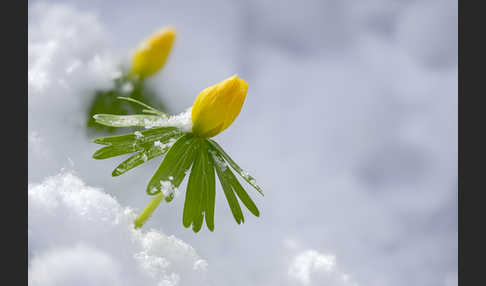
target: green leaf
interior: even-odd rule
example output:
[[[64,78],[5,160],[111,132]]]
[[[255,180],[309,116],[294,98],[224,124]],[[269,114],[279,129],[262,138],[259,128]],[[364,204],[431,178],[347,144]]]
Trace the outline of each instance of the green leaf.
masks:
[[[255,204],[249,196],[248,194],[243,188],[229,168],[227,168],[225,172],[228,179],[235,192],[238,196],[239,198],[248,209],[251,213],[257,217],[259,217],[259,211]]]
[[[264,195],[262,189],[256,184],[256,180],[239,166],[223,149],[218,143],[213,140],[209,139],[208,141],[213,148],[220,154],[221,154],[224,158],[235,171],[246,181],[258,191],[262,196]]]
[[[183,134],[177,127],[160,127],[156,128],[143,130],[132,133],[117,136],[103,137],[97,138],[92,141],[97,144],[113,146],[114,145],[129,145],[138,144],[146,142],[152,142],[158,140],[167,136],[171,137],[173,136]],[[138,132],[143,136],[138,135],[137,137]]]
[[[125,76],[123,76],[114,80],[114,88],[107,90],[96,90],[92,96],[90,106],[87,110],[87,127],[92,131],[105,133],[106,132],[112,133],[116,131],[115,127],[108,126],[97,123],[93,116],[97,114],[115,114],[119,115],[138,114],[147,113],[143,110],[151,110],[150,114],[162,115],[168,110],[165,105],[162,98],[152,90],[142,81],[137,81]],[[116,97],[129,98],[129,100],[121,100]],[[127,91],[127,86],[134,88]],[[133,129],[132,126],[127,128]],[[147,109],[147,106],[151,107]]]
[[[200,209],[199,205],[202,197],[202,193],[199,188],[202,184],[202,177],[201,170],[203,163],[204,158],[201,153],[201,148],[196,153],[194,162],[191,169],[187,185],[183,214],[183,224],[186,228],[190,226],[194,219],[194,217],[200,214]],[[200,145],[200,141],[197,143],[199,148]]]
[[[118,96],[117,99],[129,101],[138,104],[143,107],[148,108],[148,110],[151,110],[151,112],[156,113],[160,115],[163,115],[168,116],[167,114],[152,107],[140,101],[130,97],[124,97]]]
[[[215,206],[216,186],[215,181],[214,162],[212,157],[209,152],[208,147],[206,150],[206,155],[208,159],[207,161],[205,174],[207,178],[208,184],[206,196],[206,204],[205,217],[207,226],[210,231],[214,231],[214,212]]]
[[[218,151],[213,149],[209,151],[214,159],[217,172],[224,191],[231,209],[235,218],[238,222],[237,216],[241,211],[238,203],[238,208],[233,209],[237,203],[236,198],[233,192],[235,192],[239,198],[248,209],[251,213],[258,217],[260,213],[257,207],[248,194],[243,188],[231,170],[226,164],[222,156]],[[243,215],[241,213],[242,221],[244,221]]]
[[[193,228],[192,228],[195,233],[196,233],[201,229],[204,217],[203,213],[199,213],[196,217],[193,222]]]
[[[204,216],[206,216],[206,223],[209,230],[214,231],[214,215],[215,193],[215,184],[214,167],[208,152],[208,146],[206,140],[197,139],[200,140],[197,148],[195,161],[192,167],[188,182],[184,207],[183,216],[183,225],[188,228],[192,222],[194,232],[198,232],[201,228]]]
[[[107,146],[97,150],[93,155],[94,160],[95,159],[105,159],[121,155],[135,152],[143,149],[143,147],[139,145],[129,145],[127,146]]]
[[[160,127],[141,131],[137,131],[133,133],[118,136],[104,137],[93,140],[94,143],[105,145],[107,146],[99,149],[93,154],[93,158],[98,159],[105,159],[120,155],[126,154],[149,149],[152,147],[155,141],[160,141],[161,143],[165,143],[170,140],[170,139],[181,135],[182,131],[175,127]]]
[[[146,190],[147,194],[151,195],[155,195],[161,192],[162,190],[161,182],[170,182],[173,187],[176,188],[181,184],[186,174],[186,172],[190,167],[194,160],[195,154],[196,156],[195,150],[197,147],[199,141],[194,137],[192,133],[187,133],[179,138],[172,146],[169,150],[148,184]]]
[[[161,115],[160,112],[148,109],[143,109],[142,112],[152,114]]]
[[[97,123],[107,126],[114,127],[144,127],[147,125],[152,125],[163,117],[159,115],[146,115],[142,114],[130,115],[124,115],[102,114],[95,114],[93,117]]]
[[[161,145],[155,145],[146,150],[140,151],[134,155],[130,157],[115,168],[112,173],[112,176],[119,176],[141,164],[156,157],[163,155],[169,150],[172,145],[170,141],[165,144],[160,142]],[[178,139],[170,138],[176,140]]]
[[[244,222],[244,217],[242,212],[238,201],[233,191],[232,186],[227,176],[226,171],[230,169],[225,165],[224,161],[217,152],[211,152],[211,153],[215,163],[214,165],[220,182],[229,205],[234,218],[238,224]]]

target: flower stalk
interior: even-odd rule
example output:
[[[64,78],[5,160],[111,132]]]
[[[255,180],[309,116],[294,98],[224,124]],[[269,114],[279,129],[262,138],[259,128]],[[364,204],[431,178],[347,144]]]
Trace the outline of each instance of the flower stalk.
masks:
[[[134,224],[135,228],[141,228],[146,221],[150,218],[152,214],[158,206],[163,199],[163,197],[162,193],[160,193],[154,197],[134,221]]]

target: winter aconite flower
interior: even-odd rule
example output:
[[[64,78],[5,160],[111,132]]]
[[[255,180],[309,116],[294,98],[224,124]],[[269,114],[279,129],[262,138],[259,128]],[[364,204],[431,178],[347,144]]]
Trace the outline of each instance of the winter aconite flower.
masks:
[[[193,104],[192,111],[193,133],[204,138],[209,138],[218,134],[230,126],[240,112],[245,99],[249,84],[235,75],[217,84],[204,89],[198,96]]]
[[[204,219],[209,230],[214,231],[214,213],[216,190],[216,174],[233,215],[238,224],[245,222],[239,201],[255,216],[259,216],[259,210],[233,173],[232,169],[249,184],[263,195],[254,178],[242,169],[223,149],[220,145],[210,138],[218,134],[232,124],[242,108],[248,89],[248,84],[235,75],[202,91],[196,99],[192,108],[178,115],[169,116],[143,103],[130,98],[119,98],[137,103],[144,107],[144,114],[126,115],[98,114],[93,117],[100,124],[113,127],[144,127],[146,129],[122,135],[95,139],[94,142],[105,146],[93,153],[94,159],[104,159],[132,153],[130,157],[116,167],[111,175],[118,176],[147,161],[159,156],[165,155],[161,163],[146,186],[146,193],[151,196],[155,196],[135,221],[135,227],[141,227],[152,214],[162,200],[170,202],[178,192],[178,188],[188,174],[182,222],[185,227],[192,226],[193,231],[197,232],[201,229]]]
[[[137,76],[141,79],[148,77],[154,74],[163,67],[170,53],[176,35],[175,28],[167,27],[150,36],[146,41],[140,44],[133,57],[132,63],[131,74]]]
[[[173,28],[168,27],[160,30],[140,45],[133,56],[131,68],[120,70],[120,75],[114,79],[112,88],[105,90],[97,90],[94,94],[88,112],[87,127],[111,133],[115,131],[115,127],[101,126],[92,118],[96,114],[105,113],[126,114],[142,112],[143,108],[133,102],[116,100],[119,96],[127,97],[153,105],[161,110],[166,111],[165,105],[162,99],[153,92],[150,87],[146,85],[144,79],[155,74],[163,67],[170,53],[175,37],[176,33]]]

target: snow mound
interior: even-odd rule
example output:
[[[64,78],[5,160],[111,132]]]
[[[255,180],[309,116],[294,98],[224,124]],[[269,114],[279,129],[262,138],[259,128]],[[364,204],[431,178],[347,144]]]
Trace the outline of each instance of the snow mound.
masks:
[[[333,255],[328,255],[322,254],[315,250],[311,249],[302,252],[295,256],[289,268],[289,276],[297,280],[303,285],[313,285],[315,284],[310,282],[319,282],[317,284],[322,285],[323,281],[327,285],[357,286],[357,284],[351,281],[348,275],[340,272],[336,266],[336,257]]]
[[[173,236],[168,236],[157,230],[143,231],[133,229],[133,223],[136,213],[129,208],[122,207],[114,198],[98,189],[85,185],[81,179],[71,173],[64,172],[48,178],[39,184],[29,184],[28,193],[28,254],[29,268],[28,273],[29,285],[35,286],[50,285],[161,285],[169,286],[176,285],[205,285],[207,262],[199,257],[195,250],[189,245]]]
[[[88,119],[88,109],[96,90],[106,90],[113,87],[113,79],[121,73],[117,64],[120,60],[115,51],[110,47],[111,35],[100,22],[95,13],[80,11],[68,5],[37,2],[29,6],[28,51],[28,154],[29,182],[39,182],[45,177],[54,175],[62,168],[67,167],[68,157],[76,164],[77,169],[84,178],[90,179],[86,171],[86,165],[93,163],[89,159],[95,147],[86,131],[86,123]]]
[[[357,286],[359,285],[349,274],[344,272],[340,266],[336,263],[336,255],[331,253],[323,253],[315,249],[302,247],[300,242],[292,239],[286,239],[284,242],[285,247],[291,258],[289,261],[287,274],[290,279],[289,281],[289,285],[301,285],[308,286],[317,285],[340,286]]]

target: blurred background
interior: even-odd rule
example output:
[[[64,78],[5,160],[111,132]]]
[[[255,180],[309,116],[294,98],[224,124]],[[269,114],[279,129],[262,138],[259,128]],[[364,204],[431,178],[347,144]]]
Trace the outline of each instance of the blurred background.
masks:
[[[161,71],[146,82],[173,114],[185,111],[201,90],[235,74],[249,82],[248,94],[241,113],[232,126],[215,138],[240,165],[255,177],[266,194],[262,198],[249,185],[244,185],[261,211],[261,218],[255,218],[245,209],[245,224],[235,224],[219,184],[217,188],[214,233],[205,227],[197,234],[181,226],[185,191],[169,204],[162,204],[145,227],[157,229],[181,239],[192,246],[208,263],[208,285],[457,285],[457,51],[457,0],[401,0],[211,1],[30,1],[29,5],[28,56],[28,145],[29,183],[37,183],[64,170],[71,170],[86,183],[114,196],[120,204],[141,211],[150,198],[144,193],[146,184],[161,161],[159,157],[116,178],[111,177],[111,171],[123,158],[98,161],[90,157],[100,147],[90,141],[97,137],[86,130],[86,113],[94,90],[109,89],[121,66],[128,66],[137,45],[164,25],[172,25],[177,31],[177,37],[167,63]]]

